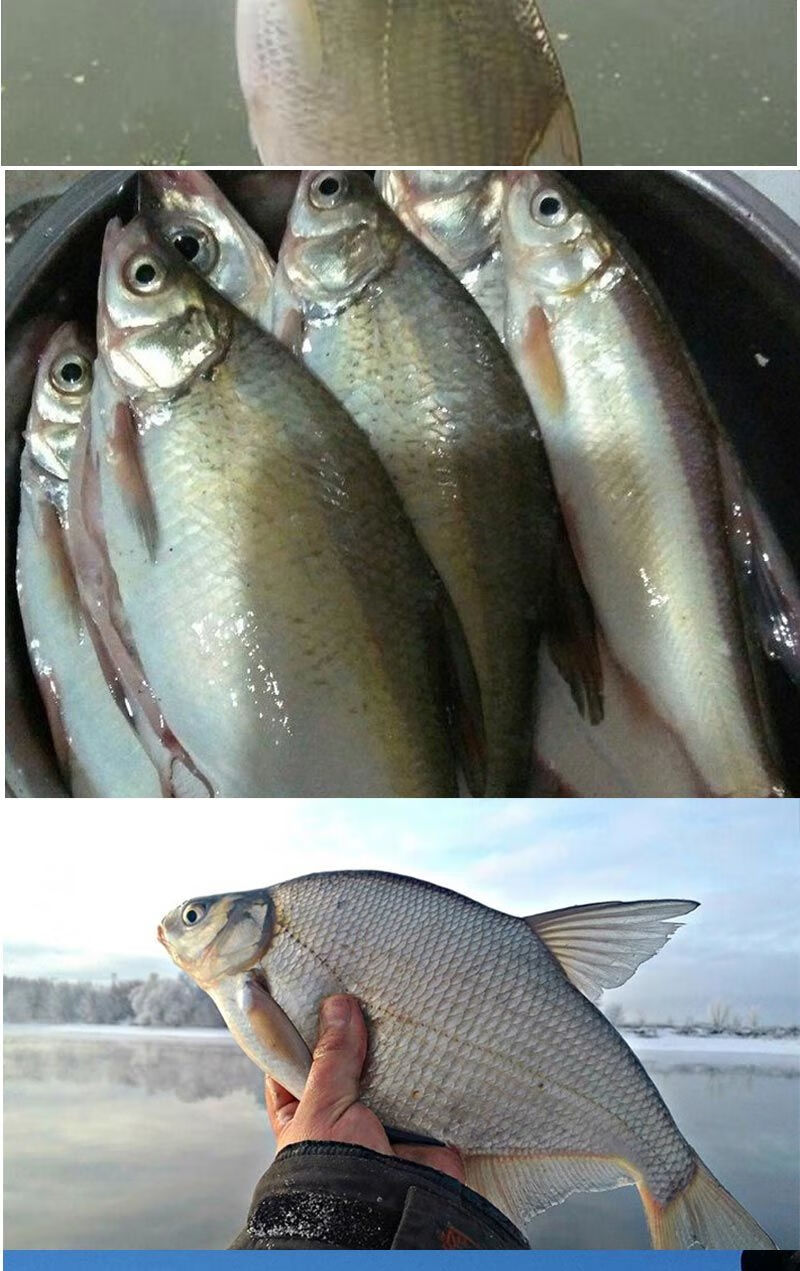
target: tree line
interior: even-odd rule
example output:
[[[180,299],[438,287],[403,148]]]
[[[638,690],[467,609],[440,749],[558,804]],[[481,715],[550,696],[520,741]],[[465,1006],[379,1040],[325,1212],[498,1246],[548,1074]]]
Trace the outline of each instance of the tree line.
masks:
[[[121,980],[112,975],[110,984],[103,985],[90,982],[4,976],[3,1018],[6,1023],[99,1024],[130,1024],[145,1027],[224,1027],[224,1023],[213,1001],[185,975],[166,978],[153,973],[146,979]]]

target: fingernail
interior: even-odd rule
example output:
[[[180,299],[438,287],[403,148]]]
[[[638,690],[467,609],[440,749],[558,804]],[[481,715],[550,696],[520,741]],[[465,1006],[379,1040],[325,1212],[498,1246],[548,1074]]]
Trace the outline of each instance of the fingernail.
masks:
[[[349,1023],[351,1012],[351,1000],[345,996],[334,996],[324,1001],[321,1010],[321,1020],[323,1025],[327,1027],[340,1028],[344,1027]]]

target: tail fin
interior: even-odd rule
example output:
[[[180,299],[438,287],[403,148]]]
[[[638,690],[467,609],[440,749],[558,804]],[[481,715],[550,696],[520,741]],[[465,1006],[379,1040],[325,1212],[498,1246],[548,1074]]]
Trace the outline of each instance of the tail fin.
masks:
[[[682,1249],[696,1247],[708,1249],[775,1249],[774,1243],[747,1211],[734,1199],[698,1159],[695,1173],[686,1188],[665,1206],[659,1206],[639,1184],[653,1246],[660,1249]]]

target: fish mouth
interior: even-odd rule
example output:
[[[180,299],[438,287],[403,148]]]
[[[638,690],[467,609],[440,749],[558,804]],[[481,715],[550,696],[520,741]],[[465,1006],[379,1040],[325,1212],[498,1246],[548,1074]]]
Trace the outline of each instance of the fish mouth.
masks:
[[[157,930],[157,940],[167,949],[168,945],[163,923],[159,923]]]

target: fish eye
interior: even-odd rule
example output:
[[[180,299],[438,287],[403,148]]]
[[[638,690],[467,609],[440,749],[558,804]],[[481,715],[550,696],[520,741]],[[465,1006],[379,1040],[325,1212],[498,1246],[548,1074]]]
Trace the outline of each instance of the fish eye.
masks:
[[[92,370],[90,362],[82,354],[71,354],[59,359],[50,371],[50,379],[53,386],[62,394],[81,394],[91,386]]]
[[[170,241],[183,257],[202,273],[209,273],[218,260],[218,246],[215,237],[205,228],[199,224],[187,223],[171,228],[169,235]]]
[[[328,172],[319,174],[313,181],[310,188],[310,198],[313,205],[322,210],[337,206],[347,194],[348,186],[347,178],[342,174]]]
[[[137,294],[144,295],[157,293],[162,287],[166,279],[166,270],[163,264],[156,256],[148,254],[137,254],[128,263],[125,270],[126,281],[129,288]]]
[[[184,925],[189,926],[194,926],[205,916],[206,910],[206,906],[200,902],[189,902],[184,908],[181,914],[181,919]]]
[[[548,227],[558,226],[564,223],[568,218],[568,211],[565,203],[557,193],[551,190],[547,190],[534,196],[531,205],[531,212],[534,218],[541,224]]]

